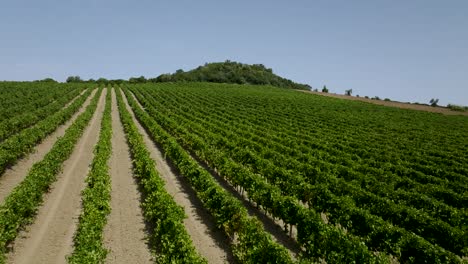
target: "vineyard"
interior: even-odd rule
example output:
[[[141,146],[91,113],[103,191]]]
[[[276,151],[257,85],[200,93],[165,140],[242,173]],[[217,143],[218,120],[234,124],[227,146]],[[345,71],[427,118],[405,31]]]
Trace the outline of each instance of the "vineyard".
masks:
[[[148,84],[124,84],[111,87],[95,87],[90,84],[23,82],[1,82],[0,87],[0,258],[0,263],[316,263],[468,263],[468,119],[464,116],[447,116],[435,113],[401,109],[265,86],[187,82]]]

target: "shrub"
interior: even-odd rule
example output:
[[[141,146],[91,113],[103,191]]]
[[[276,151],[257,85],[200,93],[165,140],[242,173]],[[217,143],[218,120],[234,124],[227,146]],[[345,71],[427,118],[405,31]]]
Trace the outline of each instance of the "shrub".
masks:
[[[468,111],[468,106],[463,106],[452,104],[448,104],[447,107],[448,108],[453,111],[457,111],[462,112]]]

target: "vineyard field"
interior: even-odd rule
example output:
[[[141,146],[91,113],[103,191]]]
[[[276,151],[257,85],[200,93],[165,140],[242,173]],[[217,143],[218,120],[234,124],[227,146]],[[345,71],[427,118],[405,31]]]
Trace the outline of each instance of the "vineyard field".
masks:
[[[318,245],[312,245],[309,239],[315,237],[308,224],[315,220],[304,220],[304,212],[324,218],[327,225],[351,238],[365,243],[370,252],[382,252],[405,262],[415,259],[453,261],[467,254],[467,194],[468,180],[467,176],[468,120],[462,116],[451,117],[434,114],[301,94],[282,89],[200,83],[196,84],[167,84],[129,87],[131,91],[154,121],[176,138],[178,142],[209,166],[215,169],[232,184],[247,192],[250,199],[273,217],[297,228],[297,240],[306,251],[306,255],[315,258]],[[329,249],[340,252],[344,249]]]
[[[396,108],[269,86],[195,82],[128,84],[103,86],[87,83],[0,82],[0,263],[276,263],[468,263],[468,117]]]

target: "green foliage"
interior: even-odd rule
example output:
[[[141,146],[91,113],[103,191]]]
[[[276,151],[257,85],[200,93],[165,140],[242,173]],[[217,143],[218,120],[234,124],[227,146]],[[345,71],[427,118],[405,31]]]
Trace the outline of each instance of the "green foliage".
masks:
[[[52,83],[58,83],[57,81],[51,78],[44,78],[46,79],[38,80],[37,80],[33,82],[37,82]]]
[[[447,107],[451,110],[455,111],[464,112],[468,111],[468,106],[463,106],[451,104],[448,104]]]
[[[438,106],[439,99],[436,99],[432,98],[429,103],[430,103],[430,105],[434,107]]]
[[[147,81],[145,77],[143,76],[139,76],[141,77],[133,77],[129,79],[129,83],[133,83],[131,84],[138,83],[146,83]]]
[[[352,95],[352,89],[347,89],[349,90],[345,90],[345,95],[350,96]]]
[[[63,85],[58,85],[56,86],[48,86],[49,88],[46,93],[42,94],[43,98],[29,102],[20,107],[16,107],[17,115],[11,117],[0,122],[0,142],[24,129],[29,127],[61,110],[68,103],[78,96],[82,90],[75,86]],[[24,98],[26,102],[29,99]]]
[[[91,103],[86,109],[65,132],[64,136],[58,139],[42,161],[35,163],[28,173],[25,178],[9,195],[5,200],[4,204],[0,206],[0,262],[4,262],[7,249],[9,243],[14,240],[21,228],[33,219],[42,201],[43,194],[48,191],[50,186],[56,179],[57,174],[59,173],[63,163],[71,154],[75,145],[89,122],[96,108],[100,92],[98,92],[94,97]]]
[[[66,108],[52,114],[39,121],[32,126],[24,129],[18,133],[14,134],[15,131],[6,130],[3,135],[11,135],[2,142],[0,144],[0,173],[3,173],[6,168],[14,164],[17,160],[33,150],[35,145],[56,129],[60,125],[66,122],[80,107],[92,91],[88,90]],[[19,122],[14,125],[3,123],[7,128],[14,129],[15,125],[22,127],[27,126],[38,118],[31,116],[28,117],[22,116],[17,120]]]
[[[310,85],[299,84],[287,79],[281,77],[274,74],[272,70],[261,64],[255,64],[249,65],[236,62],[226,61],[224,62],[212,63],[208,63],[195,69],[185,72],[180,69],[173,74],[163,74],[155,78],[148,80],[152,82],[205,82],[226,83],[245,84],[266,85],[270,85],[285,88],[310,90]]]
[[[271,215],[297,227],[299,242],[313,260],[323,259],[330,263],[347,262],[361,258],[375,261],[368,252],[382,252],[380,261],[388,260],[385,255],[392,255],[401,262],[408,263],[430,262],[437,263],[459,263],[468,250],[466,231],[468,215],[465,209],[468,201],[463,194],[467,192],[468,158],[463,147],[466,141],[467,120],[457,116],[453,117],[340,100],[272,88],[193,83],[189,84],[165,84],[130,87],[151,117],[201,160],[214,169],[234,186],[241,186],[249,198]],[[325,213],[329,224],[324,226],[318,211]],[[435,124],[428,136],[427,123]],[[308,209],[300,204],[308,204]],[[349,260],[339,259],[348,256]]]
[[[101,78],[103,77],[99,78],[96,82],[98,84],[105,85],[109,83],[109,82],[110,81],[105,78]]]
[[[32,111],[37,108],[41,108],[53,102],[50,101],[57,99],[68,92],[76,89],[83,90],[84,86],[80,84],[58,84],[52,83],[30,82],[0,82],[0,100],[1,104],[0,111],[0,122],[1,122],[19,115],[26,114],[25,112]],[[65,91],[58,91],[62,89]]]
[[[79,83],[83,82],[83,81],[80,76],[69,76],[66,80],[67,83]]]
[[[305,209],[295,200],[281,194],[279,188],[272,186],[251,172],[222,155],[220,151],[214,148],[209,148],[204,141],[191,136],[188,134],[181,134],[180,131],[186,131],[183,127],[173,120],[165,118],[152,108],[155,101],[148,102],[147,98],[152,96],[141,96],[137,94],[139,100],[144,104],[145,108],[151,115],[156,120],[172,133],[182,140],[183,145],[185,145],[199,157],[207,162],[210,166],[214,166],[218,172],[235,186],[241,186],[249,195],[249,199],[253,200],[258,205],[260,205],[275,217],[282,219],[287,224],[297,225],[299,234],[299,242],[306,250],[305,258],[313,258],[317,260],[321,258],[334,262],[338,261],[337,255],[341,256],[340,262],[346,260],[350,261],[356,259],[359,255],[365,263],[374,259],[374,258],[364,245],[362,245],[359,240],[354,240],[350,241],[337,230],[331,231],[333,228],[327,226],[322,223],[317,213],[307,214]],[[311,240],[311,233],[318,229],[329,230],[321,236]],[[322,244],[320,246],[310,241],[327,241],[330,240],[337,241],[336,244],[331,243],[327,245]],[[350,244],[354,245],[352,250],[343,251],[341,244]],[[246,254],[248,256],[253,253],[246,252],[240,255]],[[213,140],[217,141],[221,139],[207,139],[207,141]],[[209,130],[202,133],[207,133],[213,135]],[[236,148],[232,153],[241,150]],[[159,131],[158,134],[166,133]],[[338,236],[341,240],[336,240]],[[244,158],[243,162],[247,162]],[[194,128],[192,123],[191,127]]]
[[[82,193],[82,212],[80,216],[77,230],[74,237],[74,251],[68,258],[68,263],[104,263],[108,251],[103,247],[103,231],[107,220],[107,216],[110,212],[110,196],[111,185],[110,181],[108,161],[111,155],[112,149],[111,139],[112,135],[111,102],[111,91],[107,88],[106,104],[101,123],[101,128],[98,142],[94,149],[94,158],[91,164],[91,168],[86,179],[87,186]]]
[[[323,94],[324,93],[328,93],[329,91],[326,86],[325,84],[322,89]]]

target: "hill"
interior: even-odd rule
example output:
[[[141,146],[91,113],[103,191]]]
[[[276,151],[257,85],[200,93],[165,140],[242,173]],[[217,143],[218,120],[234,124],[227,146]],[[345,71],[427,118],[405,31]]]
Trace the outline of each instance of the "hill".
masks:
[[[399,108],[430,112],[436,113],[440,113],[446,115],[463,115],[468,116],[468,112],[464,106],[454,106],[449,104],[449,107],[439,106],[433,106],[421,104],[416,103],[402,102],[387,100],[379,100],[362,97],[344,95],[332,93],[327,93],[315,91],[300,91],[303,92],[310,93],[318,95],[337,98],[341,99],[358,101],[380,105],[391,107],[395,107]]]
[[[192,70],[185,72],[181,69],[172,74],[163,74],[155,78],[148,80],[152,82],[190,82],[194,81],[199,82],[229,83],[261,85],[270,85],[278,87],[294,89],[309,90],[310,86],[306,84],[300,84],[274,74],[271,68],[267,68],[262,64],[252,64],[252,65],[228,61],[223,62],[207,63]]]

